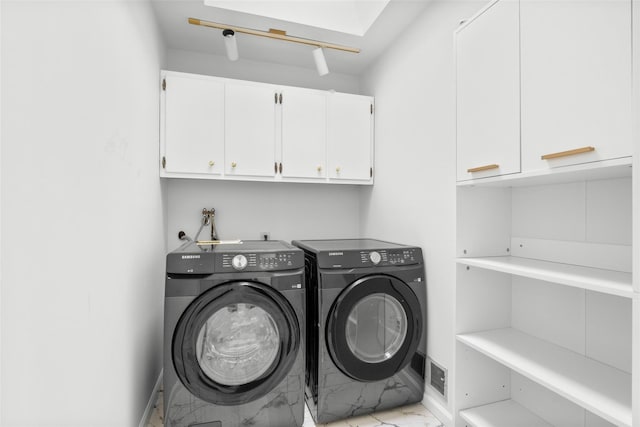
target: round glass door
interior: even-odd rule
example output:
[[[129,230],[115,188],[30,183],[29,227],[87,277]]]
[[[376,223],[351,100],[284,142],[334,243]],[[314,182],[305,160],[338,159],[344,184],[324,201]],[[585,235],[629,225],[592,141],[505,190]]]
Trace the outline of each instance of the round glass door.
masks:
[[[211,403],[225,405],[235,405],[249,402],[265,395],[280,383],[287,375],[296,359],[300,344],[300,327],[294,310],[282,294],[265,285],[254,282],[230,282],[212,288],[195,299],[186,309],[179,320],[174,331],[172,346],[173,365],[180,381],[194,396]]]
[[[392,296],[382,293],[376,293],[365,297],[356,304],[349,314],[345,332],[347,344],[351,352],[362,361],[370,363],[380,363],[396,355],[405,339],[407,331],[407,318],[406,313],[400,302]]]
[[[242,303],[227,305],[214,313],[201,328],[196,341],[196,354],[198,362],[204,373],[212,380],[223,385],[238,385],[248,383],[260,378],[273,363],[278,355],[280,336],[277,326],[272,316],[258,306]]]
[[[335,301],[330,311],[326,328],[327,346],[333,361],[342,372],[358,381],[375,381],[388,378],[405,367],[411,360],[419,344],[422,334],[422,315],[418,299],[409,286],[398,278],[386,275],[371,275],[357,280],[342,291]]]

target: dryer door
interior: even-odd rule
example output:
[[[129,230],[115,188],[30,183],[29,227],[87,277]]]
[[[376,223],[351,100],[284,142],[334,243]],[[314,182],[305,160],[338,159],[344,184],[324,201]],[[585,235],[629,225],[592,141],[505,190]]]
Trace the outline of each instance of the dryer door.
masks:
[[[345,374],[359,381],[375,381],[387,378],[404,368],[411,360],[419,344],[422,334],[423,323],[419,301],[409,286],[398,278],[386,275],[371,275],[357,280],[350,285],[339,295],[330,311],[326,332],[328,348],[333,361]]]
[[[172,347],[173,364],[180,380],[193,395],[210,403],[225,405],[242,404],[264,396],[285,378],[295,360],[300,344],[300,327],[294,310],[282,295],[266,285],[254,282],[230,282],[213,288],[199,296],[187,308],[179,320],[173,336]]]

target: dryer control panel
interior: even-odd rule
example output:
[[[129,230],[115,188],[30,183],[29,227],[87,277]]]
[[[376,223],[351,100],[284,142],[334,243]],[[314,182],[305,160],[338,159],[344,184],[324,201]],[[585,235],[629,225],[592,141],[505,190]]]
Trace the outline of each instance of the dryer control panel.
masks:
[[[401,265],[406,264],[408,265],[417,263],[418,257],[417,259],[416,249],[405,249],[401,250],[391,250],[369,251],[360,251],[360,258],[361,264],[365,266],[370,265],[382,266],[389,265]]]
[[[404,248],[402,249],[385,249],[371,250],[349,251],[332,251],[320,252],[318,255],[318,263],[320,268],[359,268],[377,266],[392,266],[415,265],[423,261],[421,248]]]

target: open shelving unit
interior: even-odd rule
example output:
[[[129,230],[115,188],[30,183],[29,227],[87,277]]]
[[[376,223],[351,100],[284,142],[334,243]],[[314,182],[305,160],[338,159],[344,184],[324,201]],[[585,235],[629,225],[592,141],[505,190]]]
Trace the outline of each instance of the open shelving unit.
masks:
[[[583,407],[593,413],[618,426],[631,426],[631,375],[607,365],[561,347],[510,328],[501,329],[468,334],[457,335],[458,340],[513,370],[553,391],[559,395]]]
[[[454,33],[456,100],[456,267],[453,408],[454,427],[610,427],[615,426],[640,427],[640,136],[640,74],[634,71],[640,62],[640,0],[612,2],[492,0],[476,14],[463,22]]]
[[[640,356],[632,343],[632,314],[637,308],[638,295],[633,286],[631,241],[620,241],[631,234],[631,159],[618,159],[613,162],[550,171],[534,176],[498,177],[458,184],[456,319],[456,344],[455,425],[473,427],[541,427],[570,425],[634,427],[634,407],[632,361]],[[609,221],[599,209],[630,210],[624,220]]]
[[[553,427],[547,422],[511,399],[506,400],[486,405],[467,409],[460,412],[460,416],[470,425],[474,427],[488,427],[499,426],[522,427]]]
[[[460,258],[456,261],[460,264],[471,266],[554,283],[629,298],[633,298],[632,277],[631,273],[568,264],[510,256],[501,257]]]

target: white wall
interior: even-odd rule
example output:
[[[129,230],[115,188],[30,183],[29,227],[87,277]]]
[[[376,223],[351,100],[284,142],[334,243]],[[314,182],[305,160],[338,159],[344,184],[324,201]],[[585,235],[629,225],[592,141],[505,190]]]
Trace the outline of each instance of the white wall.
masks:
[[[158,178],[158,72],[161,67],[163,51],[150,6],[146,1],[2,1],[2,142],[1,169],[2,359],[2,426],[137,426],[161,368],[164,238],[163,190]]]
[[[338,92],[365,94],[360,92],[360,80],[357,76],[335,73],[330,73],[324,76],[319,76],[315,69],[311,69],[249,60],[241,58],[236,61],[229,61],[225,56],[221,56],[174,49],[167,49],[167,70],[177,71],[260,82],[327,90],[333,89]]]
[[[453,33],[460,20],[470,17],[481,7],[482,3],[444,0],[432,2],[363,78],[362,91],[376,96],[376,183],[374,187],[363,192],[361,211],[363,235],[422,246],[426,260],[428,299],[428,355],[449,369],[449,383],[454,383],[450,372],[453,367],[455,272],[455,136]],[[437,397],[437,393],[428,386],[426,404],[443,422],[449,423],[451,406]]]
[[[201,223],[201,214],[202,208],[216,208],[215,222],[219,238],[224,239],[254,240],[259,238],[262,231],[269,231],[271,239],[289,241],[298,239],[349,238],[359,237],[360,220],[358,215],[359,211],[359,188],[351,185],[337,185],[220,181],[169,179],[168,184],[168,229],[169,249],[173,249],[182,243],[177,236],[179,231],[185,231],[190,237],[194,237]],[[200,239],[210,238],[210,228],[206,227],[201,233]]]

